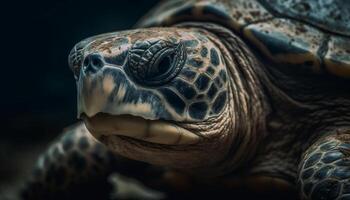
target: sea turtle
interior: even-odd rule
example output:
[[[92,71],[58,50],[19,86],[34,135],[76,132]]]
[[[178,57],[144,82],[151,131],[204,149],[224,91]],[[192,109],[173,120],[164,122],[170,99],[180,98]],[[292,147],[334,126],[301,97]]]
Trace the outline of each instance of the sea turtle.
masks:
[[[345,0],[171,0],[163,1],[138,22],[137,29],[104,34],[88,38],[76,44],[69,56],[69,64],[75,76],[78,94],[78,117],[85,122],[69,129],[40,159],[33,179],[27,190],[38,194],[43,191],[64,191],[76,182],[94,177],[104,177],[113,171],[133,174],[146,180],[144,173],[146,164],[133,162],[117,155],[152,164],[167,177],[172,177],[167,172],[172,170],[172,174],[178,174],[174,185],[182,185],[190,178],[193,184],[213,185],[223,187],[244,184],[248,187],[264,190],[274,188],[280,190],[298,189],[300,197],[304,199],[350,199],[350,12],[350,2]],[[127,170],[122,166],[137,166]]]

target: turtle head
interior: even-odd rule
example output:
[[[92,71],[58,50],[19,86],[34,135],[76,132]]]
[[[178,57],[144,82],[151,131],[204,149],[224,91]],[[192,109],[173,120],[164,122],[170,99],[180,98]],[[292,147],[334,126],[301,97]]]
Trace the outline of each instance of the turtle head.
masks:
[[[84,40],[75,45],[69,56],[69,63],[76,79],[78,94],[78,117],[83,118],[90,132],[99,140],[118,153],[130,158],[145,161],[150,163],[178,168],[195,168],[214,165],[225,157],[230,146],[228,127],[231,121],[228,116],[229,98],[228,87],[229,83],[225,62],[219,48],[211,38],[209,33],[199,29],[183,28],[148,28],[104,34],[92,37]]]

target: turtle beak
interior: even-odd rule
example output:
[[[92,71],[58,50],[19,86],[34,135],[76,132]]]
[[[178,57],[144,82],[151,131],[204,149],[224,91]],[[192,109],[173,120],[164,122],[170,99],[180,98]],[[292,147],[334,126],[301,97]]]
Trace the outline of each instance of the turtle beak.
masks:
[[[147,120],[143,118],[129,115],[117,115],[117,116],[101,113],[99,113],[92,117],[89,117],[82,115],[86,125],[89,130],[95,138],[99,139],[105,137],[125,136],[131,138],[153,143],[161,144],[176,145],[181,145],[192,144],[196,143],[200,140],[199,136],[175,124],[169,122],[157,120]]]
[[[106,65],[103,55],[93,52],[91,53],[86,50],[90,40],[85,40],[80,42],[74,46],[69,55],[69,61],[68,61],[70,68],[73,72],[76,80],[77,85],[78,97],[78,118],[81,118],[81,114],[84,113],[88,116],[92,116],[99,112],[103,111],[103,109],[107,103],[108,98],[115,86],[114,82],[113,77],[109,76],[104,76],[102,70]]]
[[[99,55],[93,54],[90,58],[86,57],[82,68],[80,71],[79,78],[77,82],[78,102],[78,118],[84,113],[90,118],[98,113],[107,113],[113,115],[119,115],[128,114],[141,117],[148,119],[155,120],[165,116],[166,112],[164,111],[159,98],[151,91],[139,89],[127,76],[121,66],[110,65],[105,63]],[[162,112],[162,116],[157,114]],[[85,61],[89,59],[91,61]]]

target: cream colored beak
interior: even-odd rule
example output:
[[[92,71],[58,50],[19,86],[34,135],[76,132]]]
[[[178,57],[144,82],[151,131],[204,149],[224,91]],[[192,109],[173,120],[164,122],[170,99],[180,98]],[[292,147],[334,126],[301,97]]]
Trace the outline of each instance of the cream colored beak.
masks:
[[[126,136],[137,139],[149,142],[161,144],[177,145],[186,144],[193,144],[198,142],[200,138],[199,136],[181,127],[171,123],[157,120],[147,120],[142,118],[129,115],[125,115],[115,116],[107,114],[98,113],[98,114],[92,117],[84,117],[85,124],[94,137],[98,139],[102,136],[108,136],[113,135]]]

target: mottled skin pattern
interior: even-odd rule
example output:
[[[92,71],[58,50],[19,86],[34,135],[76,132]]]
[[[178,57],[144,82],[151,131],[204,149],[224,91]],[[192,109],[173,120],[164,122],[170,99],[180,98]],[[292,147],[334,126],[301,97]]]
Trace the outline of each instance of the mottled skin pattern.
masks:
[[[83,105],[79,109],[79,114],[85,112],[89,115],[94,115],[97,111],[116,114],[135,114],[139,112],[151,119],[160,118],[179,121],[198,121],[206,119],[221,112],[225,104],[227,96],[227,74],[224,61],[220,56],[218,48],[206,37],[196,31],[175,28],[127,31],[116,34],[104,35],[87,39],[76,46],[84,45],[84,56],[91,54],[103,57],[104,64],[113,67],[125,67],[121,70],[103,69],[103,80],[98,80],[98,74],[89,76],[96,69],[77,70],[87,76],[86,80],[78,80],[78,85],[83,87],[79,97],[85,100]],[[147,80],[147,76],[152,76],[153,64],[153,60],[162,48],[179,48],[173,55],[181,55],[183,50],[185,57],[177,58],[168,58],[170,63],[171,59],[179,60],[179,68],[172,72],[173,77],[165,76],[171,80],[162,77],[161,81]],[[95,95],[100,91],[96,91],[100,87],[105,87],[103,92],[107,102],[102,99],[92,99],[87,95]],[[80,68],[81,62],[73,63],[74,71]],[[97,84],[88,89],[86,84]],[[105,86],[113,81],[115,86]],[[124,80],[108,80],[116,77]],[[100,103],[106,108],[99,110]],[[167,47],[172,45],[180,47]],[[146,111],[140,110],[142,106]],[[133,102],[137,107],[133,108]],[[168,103],[164,105],[159,102]],[[90,83],[82,83],[84,81]]]
[[[189,182],[198,186],[209,185],[228,189],[237,185],[246,185],[252,190],[270,190],[291,191],[298,188],[301,199],[350,199],[350,181],[349,144],[350,116],[349,63],[349,38],[346,31],[348,27],[345,22],[349,15],[348,10],[340,9],[344,13],[343,18],[334,12],[342,3],[338,0],[327,9],[323,0],[308,3],[292,0],[285,2],[275,0],[276,6],[271,6],[269,2],[234,0],[167,1],[156,8],[139,23],[140,29],[104,34],[86,39],[76,45],[70,54],[69,63],[77,81],[78,97],[78,116],[84,119],[87,129],[81,124],[79,134],[84,129],[89,136],[77,136],[76,149],[87,138],[91,146],[102,146],[106,154],[115,159],[120,155],[162,167],[158,174],[162,174],[168,170],[175,170],[187,178],[179,184],[169,184],[176,188]],[[76,159],[68,168],[81,167],[81,163],[87,163],[86,174],[78,172],[69,175],[63,186],[49,180],[52,174],[60,173],[60,165],[68,166],[54,158],[55,146],[66,146],[63,138],[45,154],[57,167],[42,166],[43,161],[39,161],[39,175],[33,179],[33,185],[50,183],[48,188],[39,187],[37,194],[48,191],[55,192],[74,186],[74,180],[91,177],[90,158],[96,151],[84,151],[82,159]],[[105,177],[114,172],[121,172],[119,168],[111,168],[108,162],[97,162],[103,168],[107,168]],[[321,15],[313,14],[307,20],[302,17],[322,6]],[[116,166],[132,166],[134,162],[118,159]],[[80,155],[69,151],[64,154],[67,161]],[[332,33],[332,20],[339,21],[338,30]],[[165,176],[155,178],[162,183],[169,183]],[[143,180],[149,186],[152,179]],[[286,11],[286,6],[292,7],[290,12]],[[33,190],[31,185],[26,191]],[[140,173],[145,171],[137,168]]]

